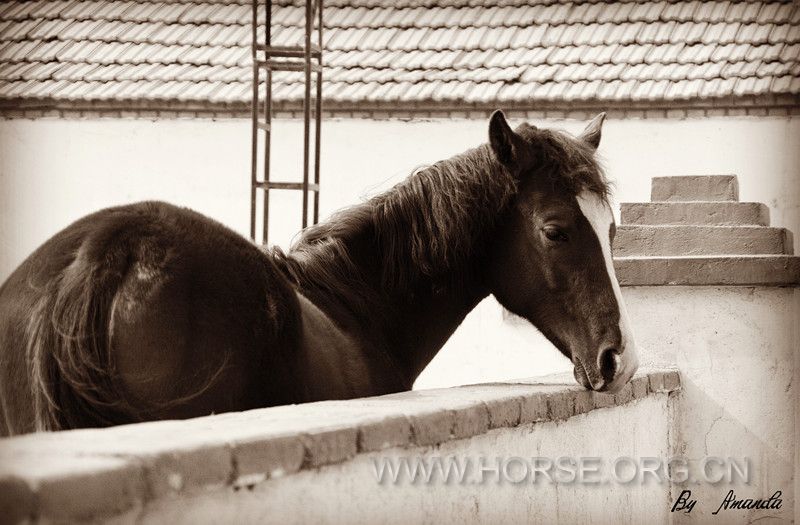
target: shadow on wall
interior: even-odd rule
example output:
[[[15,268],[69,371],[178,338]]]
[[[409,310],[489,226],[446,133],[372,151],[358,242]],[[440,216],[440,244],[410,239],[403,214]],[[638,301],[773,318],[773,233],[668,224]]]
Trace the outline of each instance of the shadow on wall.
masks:
[[[705,482],[674,484],[670,500],[674,502],[683,489],[691,490],[691,498],[698,502],[691,514],[675,513],[672,522],[676,525],[698,523],[752,523],[760,520],[791,523],[793,515],[794,460],[792,444],[773,440],[752,432],[748,425],[729,411],[717,400],[706,394],[706,387],[682,375],[682,392],[678,395],[674,409],[674,427],[671,431],[672,454],[689,459],[689,472],[702,472],[705,458],[732,459],[741,466],[747,465],[749,478],[746,482],[740,479],[737,473],[720,467],[712,460],[705,466],[708,479],[721,479],[716,483]],[[777,491],[781,492],[781,509],[719,509],[731,489],[737,499],[768,499]]]

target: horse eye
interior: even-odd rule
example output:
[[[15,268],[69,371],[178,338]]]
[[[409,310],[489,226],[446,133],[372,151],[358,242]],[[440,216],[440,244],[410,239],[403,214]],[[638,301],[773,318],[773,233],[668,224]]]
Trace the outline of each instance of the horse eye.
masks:
[[[552,227],[548,227],[543,230],[546,236],[550,241],[559,242],[565,242],[569,240],[568,235],[561,230],[557,228]]]

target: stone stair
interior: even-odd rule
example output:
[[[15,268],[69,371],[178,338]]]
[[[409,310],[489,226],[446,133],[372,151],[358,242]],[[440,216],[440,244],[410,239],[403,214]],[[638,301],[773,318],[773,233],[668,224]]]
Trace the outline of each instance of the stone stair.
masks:
[[[651,202],[684,202],[701,201],[724,202],[737,202],[739,198],[738,180],[735,175],[712,175],[708,176],[679,176],[653,177],[651,187]]]
[[[623,224],[636,225],[699,225],[752,226],[768,226],[770,222],[769,209],[765,204],[752,202],[732,202],[692,201],[690,205],[685,202],[667,202],[625,203],[621,204],[621,219]]]
[[[687,176],[657,177],[652,180],[651,203],[622,203],[621,208],[621,219],[615,240],[614,255],[619,258],[634,257],[743,256],[784,256],[793,254],[793,240],[791,232],[786,229],[769,226],[769,210],[763,203],[738,202],[739,192],[737,177],[733,175],[716,175],[712,176]]]

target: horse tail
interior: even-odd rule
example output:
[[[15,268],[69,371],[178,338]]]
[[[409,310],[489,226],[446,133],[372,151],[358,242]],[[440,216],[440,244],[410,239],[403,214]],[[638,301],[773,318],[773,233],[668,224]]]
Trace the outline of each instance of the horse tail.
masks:
[[[54,430],[95,426],[106,426],[136,420],[135,413],[115,380],[110,341],[110,328],[113,300],[125,276],[128,264],[127,255],[123,250],[91,254],[86,242],[78,249],[72,262],[48,283],[30,313],[27,329],[27,361],[30,367],[31,386],[36,430]]]

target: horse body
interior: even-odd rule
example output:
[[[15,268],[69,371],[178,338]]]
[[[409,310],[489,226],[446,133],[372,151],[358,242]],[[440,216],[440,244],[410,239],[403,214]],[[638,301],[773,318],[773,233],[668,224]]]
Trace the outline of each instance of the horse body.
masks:
[[[0,288],[0,347],[2,351],[0,378],[4,436],[41,429],[95,426],[154,419],[186,418],[211,413],[328,399],[344,399],[410,389],[416,376],[473,305],[457,307],[445,296],[427,299],[421,296],[406,308],[387,308],[383,315],[374,308],[366,320],[338,300],[329,300],[330,290],[315,287],[313,282],[291,282],[286,263],[253,245],[230,230],[191,211],[160,202],[148,202],[104,210],[80,220],[53,237],[26,260]],[[373,306],[383,301],[378,280],[370,292]],[[375,322],[380,318],[392,317],[392,327]],[[418,351],[425,358],[405,360]],[[410,327],[409,336],[403,338],[404,326]],[[92,325],[79,322],[90,317]]]
[[[162,203],[143,203],[100,211],[71,225],[40,248],[19,267],[0,290],[0,303],[3,309],[0,339],[3,398],[13,407],[26,407],[26,417],[6,418],[9,432],[28,431],[36,423],[39,428],[70,428],[167,417],[187,417],[203,413],[261,406],[268,398],[289,393],[292,355],[300,327],[299,308],[294,292],[274,265],[250,243],[203,216]],[[266,372],[269,365],[279,366],[285,373],[274,378]],[[269,312],[282,312],[280,320]]]
[[[153,201],[103,210],[77,221],[36,250],[0,288],[0,429],[4,435],[40,430],[110,425],[144,420],[192,417],[211,413],[328,399],[345,399],[407,390],[473,307],[491,292],[511,311],[528,318],[575,364],[576,379],[589,388],[614,391],[626,383],[637,367],[610,261],[609,209],[605,200],[605,183],[592,157],[600,135],[596,121],[582,141],[523,125],[514,133],[497,113],[490,124],[490,143],[422,170],[390,191],[306,230],[289,253],[262,250],[223,226],[192,211]]]

